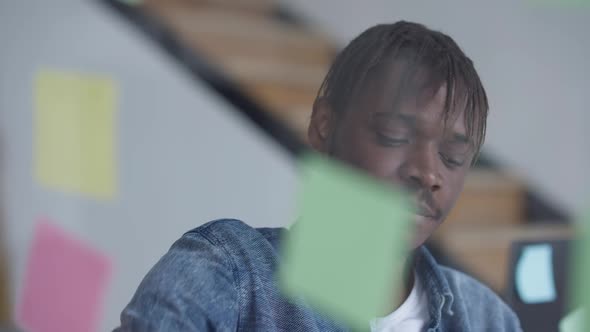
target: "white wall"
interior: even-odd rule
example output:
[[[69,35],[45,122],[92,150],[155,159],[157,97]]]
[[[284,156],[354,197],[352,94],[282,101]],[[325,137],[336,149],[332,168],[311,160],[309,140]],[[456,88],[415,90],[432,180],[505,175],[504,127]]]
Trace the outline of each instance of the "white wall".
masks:
[[[282,2],[333,37],[342,45],[370,26],[379,23],[390,23],[401,19],[419,22],[443,31],[451,35],[473,60],[488,92],[491,108],[489,127],[485,149],[487,153],[525,177],[544,196],[571,212],[590,206],[590,131],[586,129],[590,122],[590,111],[587,100],[590,93],[590,40],[590,6],[577,6],[535,5],[536,0],[498,0],[494,1],[452,0],[283,0]]]
[[[120,311],[129,300],[144,274],[182,233],[208,220],[223,217],[240,218],[256,226],[289,224],[292,212],[291,199],[295,176],[289,160],[276,146],[251,128],[240,118],[234,116],[228,105],[201,86],[194,83],[190,77],[148,40],[119,17],[92,1],[60,0],[15,1],[0,1],[0,126],[4,158],[2,166],[4,186],[6,232],[1,241],[7,241],[12,268],[11,276],[15,283],[13,298],[17,294],[35,220],[39,216],[48,216],[112,257],[115,263],[115,276],[108,293],[105,305],[105,316],[99,331],[111,330],[117,322]],[[35,71],[41,67],[60,68],[112,75],[120,87],[118,122],[119,194],[113,201],[96,201],[41,188],[32,178],[32,84]]]

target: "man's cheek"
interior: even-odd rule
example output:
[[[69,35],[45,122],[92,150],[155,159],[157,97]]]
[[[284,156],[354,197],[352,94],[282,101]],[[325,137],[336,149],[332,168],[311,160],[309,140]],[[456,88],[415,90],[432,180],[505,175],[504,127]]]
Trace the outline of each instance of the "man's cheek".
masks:
[[[446,218],[454,207],[460,195],[461,191],[460,190],[456,190],[447,194],[445,202],[441,203],[444,205],[442,205],[444,210],[444,218]]]
[[[367,148],[363,153],[363,155],[359,161],[364,169],[368,170],[372,174],[380,178],[387,179],[398,179],[398,170],[403,158],[401,155],[394,152],[390,149],[388,150],[380,148]]]
[[[349,141],[347,146],[343,147],[345,160],[353,165],[366,170],[372,173],[376,170],[376,166],[379,166],[382,154],[378,147],[368,141],[365,136],[361,139],[353,140]]]

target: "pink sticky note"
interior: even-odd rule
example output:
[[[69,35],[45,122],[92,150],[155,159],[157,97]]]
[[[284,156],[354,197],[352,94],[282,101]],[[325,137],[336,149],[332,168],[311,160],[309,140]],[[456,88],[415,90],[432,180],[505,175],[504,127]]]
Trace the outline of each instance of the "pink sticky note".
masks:
[[[93,332],[97,330],[101,312],[102,301],[111,272],[112,266],[108,258],[65,232],[52,223],[42,220],[36,227],[33,244],[30,250],[23,289],[17,310],[17,322],[29,332]]]

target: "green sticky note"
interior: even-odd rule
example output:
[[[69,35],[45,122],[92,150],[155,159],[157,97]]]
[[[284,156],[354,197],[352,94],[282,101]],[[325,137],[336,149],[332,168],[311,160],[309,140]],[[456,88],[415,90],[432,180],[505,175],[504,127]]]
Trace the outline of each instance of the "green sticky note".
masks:
[[[143,0],[118,0],[121,2],[131,6],[135,6],[139,5],[143,3]]]
[[[573,7],[584,7],[590,5],[590,0],[527,0],[528,4],[535,6],[546,7],[566,7],[564,8]]]
[[[587,331],[583,329],[584,323],[584,318],[582,309],[578,308],[569,314],[560,321],[559,326],[559,332],[580,332]]]
[[[590,286],[587,281],[590,280],[590,211],[583,216],[581,221],[577,223],[578,231],[577,229],[574,245],[572,272],[573,277],[569,291],[570,307],[574,308],[578,306],[580,312],[577,316],[584,317],[590,317]],[[583,319],[579,325],[583,328],[579,331],[588,331],[590,327]]]
[[[409,252],[407,244],[410,236],[411,205],[404,195],[360,172],[336,162],[311,153],[300,160],[301,182],[299,201],[300,216],[284,242],[284,261],[279,270],[279,281],[284,292],[295,299],[302,299],[321,313],[360,329],[367,329],[370,319],[382,313],[385,304],[397,298],[397,285],[401,281],[402,267]]]
[[[115,137],[115,116],[117,100],[117,92],[113,80],[103,76],[51,70],[43,70],[38,73],[35,80],[34,93],[35,100],[34,149],[35,175],[39,182],[46,187],[67,192],[79,193],[100,198],[111,198],[116,192]]]

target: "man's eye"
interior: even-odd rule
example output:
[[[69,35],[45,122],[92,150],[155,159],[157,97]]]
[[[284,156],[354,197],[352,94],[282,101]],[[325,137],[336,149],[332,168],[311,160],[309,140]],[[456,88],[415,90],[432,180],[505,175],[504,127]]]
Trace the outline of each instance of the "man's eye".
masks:
[[[452,167],[462,167],[465,161],[454,158],[441,153],[440,155],[444,162],[448,165]]]
[[[396,138],[385,135],[381,133],[377,133],[377,139],[379,143],[385,146],[395,147],[398,146],[409,143],[409,140],[406,138]]]

